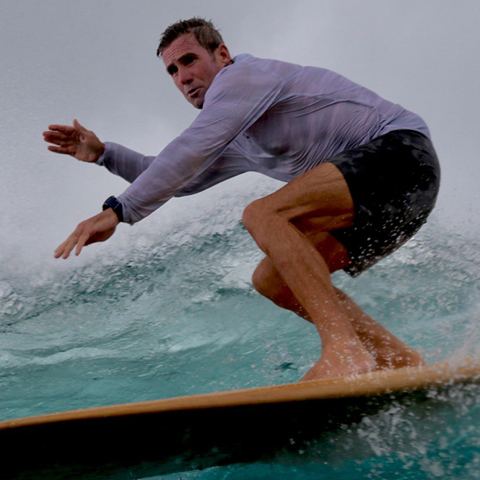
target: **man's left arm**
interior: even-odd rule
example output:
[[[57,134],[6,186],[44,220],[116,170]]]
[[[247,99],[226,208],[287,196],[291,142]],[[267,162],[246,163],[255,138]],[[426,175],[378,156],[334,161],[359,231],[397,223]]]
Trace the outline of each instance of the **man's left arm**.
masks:
[[[215,81],[207,95],[203,109],[191,126],[167,146],[135,180],[118,199],[122,209],[122,221],[132,224],[141,220],[160,207],[179,192],[196,177],[202,174],[225,150],[233,139],[256,121],[273,102],[278,92],[278,80],[266,73],[258,74],[247,69],[235,77],[220,74],[222,81]],[[67,258],[72,250],[76,247],[75,254],[79,254],[85,245],[108,239],[114,232],[119,220],[114,211],[110,209],[81,223],[68,239],[57,248],[55,257]]]
[[[267,72],[259,72],[254,67],[247,65],[230,72],[228,67],[220,72],[207,93],[202,111],[187,130],[169,144],[151,164],[118,198],[122,203],[125,222],[133,224],[141,220],[163,205],[213,164],[225,151],[233,140],[258,120],[277,98],[281,81]]]
[[[120,222],[119,218],[112,208],[108,208],[102,212],[80,223],[72,234],[55,250],[54,257],[58,258],[62,257],[64,259],[68,258],[73,249],[75,248],[75,255],[79,256],[84,246],[94,243],[106,241],[114,234],[116,227]]]

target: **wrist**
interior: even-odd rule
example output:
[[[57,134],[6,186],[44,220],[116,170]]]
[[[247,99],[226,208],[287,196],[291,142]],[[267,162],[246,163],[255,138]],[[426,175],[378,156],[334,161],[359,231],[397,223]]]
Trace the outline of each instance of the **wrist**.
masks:
[[[103,155],[104,155],[106,147],[104,143],[100,142],[99,141],[99,146],[94,150],[95,154],[95,158],[92,163],[98,163],[98,162]]]
[[[102,209],[104,211],[108,209],[112,209],[114,213],[115,213],[117,217],[119,222],[123,222],[123,210],[122,205],[114,196],[110,196],[104,203]]]

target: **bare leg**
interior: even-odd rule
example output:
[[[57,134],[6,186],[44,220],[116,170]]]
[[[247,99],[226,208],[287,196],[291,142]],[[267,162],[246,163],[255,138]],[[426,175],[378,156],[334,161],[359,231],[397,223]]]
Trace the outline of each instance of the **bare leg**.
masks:
[[[419,366],[425,364],[420,354],[405,344],[360,309],[357,304],[338,288],[334,287],[338,299],[348,315],[357,334],[365,347],[376,361],[379,369],[393,369],[411,366]],[[279,306],[292,311],[311,323],[311,318],[295,297],[278,273],[269,259],[265,258],[259,266],[254,276],[254,284],[258,291]]]
[[[377,364],[363,344],[355,330],[345,309],[342,305],[331,282],[329,268],[325,260],[306,236],[300,230],[301,226],[314,221],[316,228],[324,231],[349,226],[353,217],[353,204],[348,188],[342,175],[333,164],[325,164],[297,178],[275,193],[248,206],[244,213],[243,222],[261,249],[266,253],[294,296],[305,309],[320,335],[322,346],[322,356],[302,380],[305,380],[367,372],[377,368]]]

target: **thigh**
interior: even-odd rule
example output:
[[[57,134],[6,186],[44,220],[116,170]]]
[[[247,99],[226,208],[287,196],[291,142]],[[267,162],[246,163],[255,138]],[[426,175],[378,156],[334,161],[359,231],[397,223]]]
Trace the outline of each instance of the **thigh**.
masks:
[[[303,233],[307,235],[312,235],[319,232],[327,232],[334,229],[345,228],[353,224],[354,206],[348,185],[338,167],[330,163],[325,163],[299,176],[277,191],[257,201],[261,203],[262,207],[266,214],[271,213],[281,216],[291,222]]]

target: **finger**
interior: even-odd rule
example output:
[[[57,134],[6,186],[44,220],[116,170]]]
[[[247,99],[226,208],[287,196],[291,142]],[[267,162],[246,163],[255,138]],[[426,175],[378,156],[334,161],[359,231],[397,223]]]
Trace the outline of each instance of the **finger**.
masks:
[[[80,237],[78,240],[77,245],[75,252],[75,255],[78,256],[89,239],[92,235],[91,232],[90,232],[86,230]]]
[[[58,138],[54,138],[44,137],[45,142],[52,143],[56,145],[63,146],[68,146],[73,144],[73,142],[69,140]]]
[[[70,152],[68,148],[64,147],[62,147],[48,146],[48,150],[53,152],[56,153],[62,154],[66,154],[70,155]]]
[[[74,127],[82,133],[85,133],[89,131],[79,123],[77,119],[74,119],[73,124]]]
[[[79,236],[80,236],[79,227],[77,229],[59,246],[55,252],[55,258],[63,257],[63,259],[67,259],[73,249],[77,243]]]
[[[58,258],[62,256],[65,250],[65,247],[66,241],[57,247],[57,248],[54,252],[54,258]]]
[[[43,134],[45,140],[48,141],[55,139],[56,140],[62,140],[66,141],[71,139],[72,137],[71,135],[67,135],[61,132],[51,131],[44,131]]]
[[[68,242],[64,247],[61,256],[63,259],[67,259],[70,255],[71,252],[75,246],[76,242],[70,241],[72,242]]]
[[[67,240],[59,247],[55,253],[55,257],[57,258],[62,257],[60,258],[67,259],[69,256],[71,251],[74,247],[76,242],[75,243],[71,242],[73,241]]]
[[[48,127],[51,131],[55,131],[62,132],[68,135],[72,134],[75,130],[75,128],[71,126],[65,125],[60,125],[53,124],[48,126]]]

